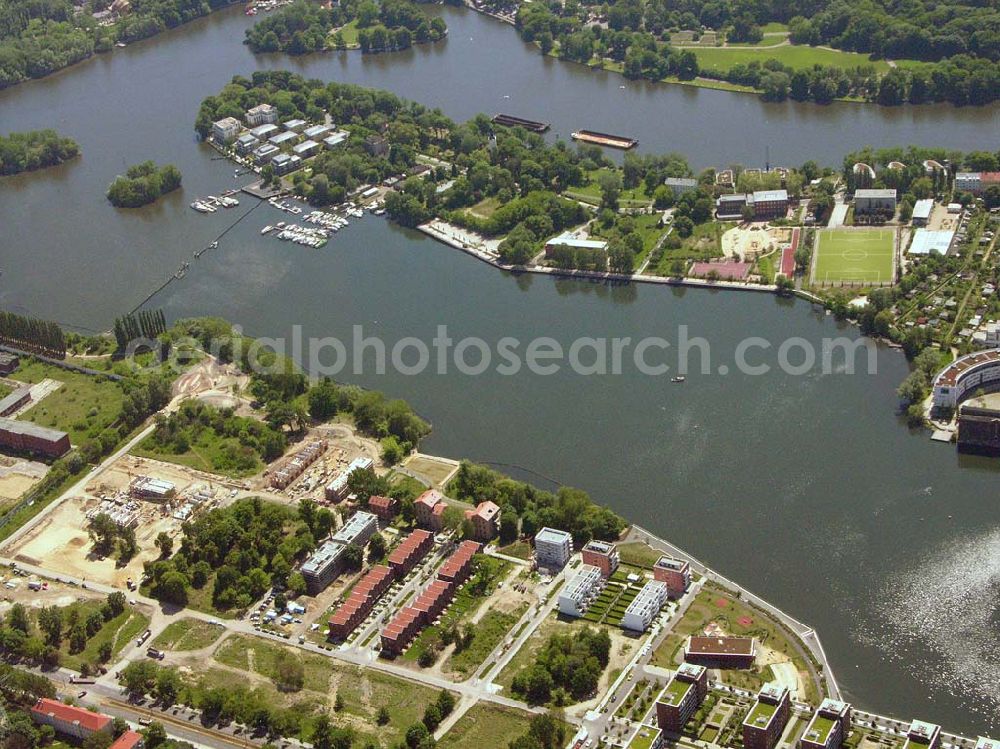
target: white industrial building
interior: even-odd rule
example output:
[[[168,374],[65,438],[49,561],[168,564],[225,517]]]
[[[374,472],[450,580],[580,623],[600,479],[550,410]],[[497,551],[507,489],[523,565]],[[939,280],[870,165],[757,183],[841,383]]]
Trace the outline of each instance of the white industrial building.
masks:
[[[925,227],[928,223],[933,210],[934,202],[931,198],[918,200],[914,205],[911,220],[912,225],[916,227]]]
[[[920,228],[915,231],[908,253],[910,255],[928,255],[933,252],[942,255],[947,254],[956,232],[947,230],[932,230]]]
[[[537,532],[535,538],[535,558],[538,566],[553,569],[561,569],[568,561],[572,552],[572,537],[570,533],[548,527],[544,527]]]
[[[626,629],[640,632],[644,632],[650,625],[659,612],[666,601],[668,592],[667,583],[651,580],[646,583],[633,601],[629,604],[621,621],[621,626]]]
[[[583,615],[593,600],[600,592],[603,587],[604,579],[599,568],[591,565],[582,565],[566,584],[559,595],[558,602],[559,611],[563,614],[574,617],[579,617]]]

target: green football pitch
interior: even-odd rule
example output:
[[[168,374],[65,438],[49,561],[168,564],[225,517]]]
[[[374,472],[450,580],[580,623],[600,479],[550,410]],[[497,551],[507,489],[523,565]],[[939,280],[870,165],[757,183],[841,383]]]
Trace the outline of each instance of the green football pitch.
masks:
[[[816,256],[813,278],[816,283],[834,283],[845,282],[879,284],[891,282],[893,273],[894,231],[889,229],[829,229],[818,232]]]

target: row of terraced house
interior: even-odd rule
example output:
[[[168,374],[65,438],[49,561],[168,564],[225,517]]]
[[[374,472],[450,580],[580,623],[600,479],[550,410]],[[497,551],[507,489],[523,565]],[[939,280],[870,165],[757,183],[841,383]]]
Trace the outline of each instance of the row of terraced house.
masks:
[[[441,615],[451,602],[460,585],[472,574],[474,556],[480,550],[480,543],[468,540],[460,543],[458,547],[439,569],[436,577],[417,597],[412,604],[399,611],[381,633],[382,650],[394,655],[401,654],[424,627],[430,624]]]

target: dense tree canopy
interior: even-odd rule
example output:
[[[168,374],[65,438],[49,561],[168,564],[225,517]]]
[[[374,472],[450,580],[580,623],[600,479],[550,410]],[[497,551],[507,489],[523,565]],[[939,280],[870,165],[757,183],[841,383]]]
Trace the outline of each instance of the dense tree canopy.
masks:
[[[10,175],[57,165],[75,157],[79,154],[79,147],[72,139],[59,136],[54,130],[47,130],[11,133],[6,137],[0,136],[0,175]]]

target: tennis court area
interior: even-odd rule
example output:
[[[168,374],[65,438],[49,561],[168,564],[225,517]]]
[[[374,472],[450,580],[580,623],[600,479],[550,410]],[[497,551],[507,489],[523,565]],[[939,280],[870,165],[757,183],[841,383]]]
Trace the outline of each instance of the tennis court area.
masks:
[[[894,229],[854,229],[824,229],[817,233],[813,281],[819,284],[889,284],[893,281],[894,261]]]

